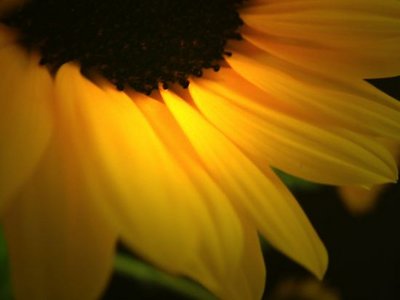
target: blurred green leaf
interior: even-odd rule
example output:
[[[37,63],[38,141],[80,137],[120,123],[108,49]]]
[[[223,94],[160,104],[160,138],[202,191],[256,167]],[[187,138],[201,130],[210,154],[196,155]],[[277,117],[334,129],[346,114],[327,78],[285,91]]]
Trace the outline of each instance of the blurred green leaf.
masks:
[[[180,277],[176,277],[163,272],[144,262],[123,254],[117,254],[114,262],[115,270],[120,273],[144,282],[164,287],[179,293],[191,299],[198,300],[216,300],[216,297],[201,286],[188,279]]]
[[[275,174],[276,173],[289,189],[294,190],[316,190],[320,188],[322,186],[319,184],[313,183],[305,180],[286,173],[280,170],[276,169],[274,169]]]
[[[11,286],[9,272],[9,267],[7,251],[6,243],[1,227],[0,229],[0,299],[5,300],[10,300],[12,299],[11,290]]]

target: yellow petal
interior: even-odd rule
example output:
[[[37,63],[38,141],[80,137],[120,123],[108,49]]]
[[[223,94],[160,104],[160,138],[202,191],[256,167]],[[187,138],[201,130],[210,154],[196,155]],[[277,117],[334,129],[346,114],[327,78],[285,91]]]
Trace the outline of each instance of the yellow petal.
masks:
[[[352,184],[375,184],[383,182],[394,181],[397,175],[396,165],[390,153],[371,138],[367,138],[357,134],[331,127],[325,128],[316,126],[302,120],[293,118],[285,114],[265,108],[259,111],[249,112],[233,103],[223,96],[214,94],[207,88],[207,83],[202,87],[194,81],[190,86],[190,91],[196,104],[207,119],[223,132],[227,136],[243,149],[259,160],[262,166],[266,163],[302,178],[321,183],[345,185]]]
[[[234,57],[228,58],[229,63],[233,69],[273,98],[276,102],[275,106],[280,106],[304,119],[323,126],[339,126],[369,134],[385,136],[399,139],[400,103],[364,82],[355,80],[347,81],[339,81],[317,75],[273,57],[253,48],[241,46],[236,52]],[[357,115],[357,119],[351,116]]]
[[[146,96],[137,93],[134,100],[125,94],[106,86],[101,89],[81,76],[77,67],[72,65],[64,65],[56,77],[57,107],[57,121],[61,129],[68,165],[76,186],[82,190],[90,190],[85,195],[98,201],[104,212],[120,232],[123,240],[137,253],[165,270],[177,274],[185,275],[195,279],[217,294],[224,288],[223,280],[228,280],[240,261],[240,257],[243,246],[241,223],[226,197],[194,161],[191,173],[186,173],[179,158],[186,150],[171,152],[165,139],[174,137],[163,136],[157,131],[152,115],[157,113],[156,108]],[[160,114],[160,125],[174,133],[175,127],[169,128],[168,118]],[[176,138],[178,146],[183,142]]]
[[[400,27],[400,21],[398,17],[400,10],[400,6],[397,0],[388,0],[380,2],[372,1],[339,1],[331,2],[316,0],[309,1],[277,1],[243,9],[240,14],[246,24],[268,34],[279,36],[296,37],[317,42],[321,44],[332,45],[338,47],[349,47],[369,44],[399,35]]]
[[[389,185],[376,185],[371,187],[349,186],[343,186],[338,188],[339,194],[345,205],[350,212],[354,214],[364,214],[371,211],[375,206],[379,196],[380,196],[385,189],[389,187]],[[382,144],[386,146],[396,159],[399,165],[400,159],[400,144],[391,140],[387,139],[381,139]]]
[[[318,74],[268,54],[264,51],[256,48],[250,44],[242,43],[231,44],[235,52],[233,56],[227,59],[232,68],[243,77],[267,93],[279,99],[279,102],[285,101],[295,100],[287,103],[293,106],[299,101],[306,103],[301,97],[303,94],[308,97],[317,102],[340,103],[349,97],[358,104],[360,100],[356,97],[362,97],[364,105],[360,105],[359,110],[371,101],[390,108],[400,112],[400,103],[396,100],[380,91],[364,81],[354,78],[346,78],[342,80],[325,75]],[[392,116],[389,112],[390,119],[394,118],[397,124],[397,115]],[[331,98],[340,98],[335,102]],[[295,110],[299,110],[299,105],[297,105]],[[325,100],[325,94],[329,96]]]
[[[400,13],[400,4],[394,0],[380,1],[327,1],[309,0],[311,1],[274,1],[254,6],[250,5],[241,12],[242,18],[248,26],[266,34],[262,44],[275,54],[322,72],[336,73],[345,76],[349,75],[363,78],[397,76],[400,65],[400,21],[398,17]]]
[[[302,119],[319,126],[337,126],[350,129],[364,134],[385,136],[400,139],[400,103],[386,95],[387,99],[377,100],[375,95],[367,95],[361,90],[352,86],[352,84],[331,81],[322,79],[318,82],[316,77],[312,74],[297,72],[299,70],[290,66],[280,65],[273,59],[271,64],[264,64],[257,68],[252,65],[260,62],[242,61],[240,54],[236,54],[236,61],[231,61],[232,65],[247,76],[255,85],[246,80],[230,68],[222,68],[218,74],[206,73],[207,81],[199,80],[199,85],[203,82],[204,87],[219,95],[226,96],[239,106],[256,113],[263,111],[265,107],[273,110],[277,110],[289,115]],[[316,78],[315,82],[311,82],[310,78]]]
[[[238,210],[246,215],[275,247],[303,265],[320,277],[325,273],[327,262],[327,257],[325,249],[299,206],[287,191],[283,190],[279,182],[267,168],[262,172],[216,129],[188,104],[169,91],[162,91],[162,95],[167,105],[187,136],[193,146],[199,154],[205,166],[214,179],[229,196]],[[213,99],[209,99],[211,103]]]
[[[50,138],[52,126],[51,106],[53,99],[52,81],[50,75],[46,69],[39,67],[37,57],[28,56],[19,48],[12,46],[0,48],[0,67],[2,79],[0,81],[0,193],[0,215],[4,209],[5,204],[32,173]]]
[[[248,41],[260,48],[271,54],[301,67],[320,73],[339,78],[374,78],[395,76],[399,73],[400,65],[400,49],[395,47],[400,44],[400,37],[395,37],[369,45],[367,49],[363,47],[351,49],[337,49],[330,46],[322,45],[308,41],[303,41],[295,38],[275,36],[269,35],[247,27],[243,29],[242,36]]]
[[[116,236],[91,201],[80,194],[76,194],[73,186],[68,185],[64,167],[55,147],[51,147],[46,153],[36,172],[22,189],[18,197],[12,202],[3,219],[5,233],[10,255],[13,290],[16,299],[30,299],[35,300],[52,299],[79,300],[98,299],[105,287],[112,272],[114,248]]]
[[[239,300],[252,299],[261,299],[263,294],[266,276],[266,272],[258,235],[256,230],[248,225],[244,225],[245,229],[245,241],[244,246],[245,246],[242,257],[242,263],[240,268],[237,273],[237,279],[234,283],[235,287],[233,294],[228,295],[227,299],[235,299]],[[236,292],[238,289],[241,293]]]
[[[215,227],[201,229],[201,244],[196,251],[193,264],[194,269],[188,273],[186,269],[184,274],[198,280],[223,299],[259,299],[249,296],[249,286],[239,285],[236,281],[236,276],[242,275],[244,271],[238,270],[243,265],[242,242],[238,243],[235,233],[238,229],[233,230],[232,221],[232,208],[229,201],[205,170],[198,155],[184,134],[178,123],[174,119],[163,103],[148,98],[135,101],[142,111],[166,148],[182,167],[202,196],[202,200],[210,213]],[[252,278],[255,280],[255,284],[262,283],[256,287],[263,290],[264,282],[263,272],[255,268]],[[214,272],[207,276],[199,276],[202,272],[192,272],[200,267],[201,265]],[[248,251],[247,240],[252,237],[244,236],[244,253]],[[254,259],[258,259],[257,252],[253,251]],[[140,98],[138,94],[130,96],[134,99]],[[209,277],[214,278],[214,283],[210,282]],[[263,262],[259,267],[263,269]],[[214,245],[210,246],[211,241]]]

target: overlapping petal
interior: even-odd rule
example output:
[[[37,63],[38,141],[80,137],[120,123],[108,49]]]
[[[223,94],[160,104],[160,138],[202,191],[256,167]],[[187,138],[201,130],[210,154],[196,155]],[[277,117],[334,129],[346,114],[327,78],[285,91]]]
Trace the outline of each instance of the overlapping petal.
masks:
[[[337,81],[328,77],[323,77],[293,65],[247,45],[242,46],[238,45],[234,56],[228,59],[229,63],[235,71],[265,92],[274,99],[268,103],[268,97],[265,97],[266,103],[273,107],[285,106],[292,112],[317,124],[335,125],[366,133],[400,139],[400,125],[398,121],[400,117],[400,104],[395,100],[388,97],[377,97],[369,94],[363,95],[366,89],[362,83]],[[357,120],[353,117],[357,113]]]
[[[373,88],[366,83],[348,82],[337,82],[321,78],[295,68],[290,69],[291,65],[280,64],[280,60],[271,59],[259,68],[251,67],[251,62],[240,53],[236,53],[236,58],[229,60],[235,68],[250,80],[252,84],[230,68],[223,68],[220,74],[206,73],[207,81],[199,81],[202,85],[216,94],[225,96],[238,105],[246,109],[257,113],[265,109],[276,110],[317,125],[329,127],[335,126],[350,129],[354,131],[370,135],[386,136],[400,140],[400,103],[394,99]],[[286,88],[288,84],[292,85],[290,89]]]
[[[364,214],[371,211],[377,204],[379,197],[389,185],[377,185],[373,186],[364,187],[352,186],[342,186],[338,188],[339,194],[344,204],[351,213],[356,214]],[[392,153],[396,160],[398,165],[400,161],[400,144],[389,139],[380,139],[380,142],[387,147],[390,152]]]
[[[18,46],[5,46],[0,48],[0,68],[1,72],[0,89],[1,93],[0,102],[0,211],[2,215],[6,203],[22,185],[32,173],[49,141],[52,129],[52,122],[51,105],[53,100],[52,79],[46,69],[39,67],[38,62],[38,57],[24,53]],[[4,35],[0,33],[0,37],[4,37]]]
[[[317,0],[287,1],[264,1],[264,4],[250,5],[246,6],[241,12],[241,16],[246,23],[264,32],[279,36],[301,37],[305,40],[310,40],[324,44],[331,44],[338,47],[349,47],[372,44],[373,41],[382,40],[393,37],[398,36],[399,32],[400,21],[397,16],[400,10],[397,0],[385,0],[380,2],[368,0],[356,0],[348,1],[344,0],[330,1]]]
[[[154,108],[148,98],[150,108],[146,109],[144,102],[136,104],[143,95],[133,100],[124,93],[120,93],[111,88],[106,87],[102,90],[80,75],[78,68],[72,65],[64,65],[56,77],[57,109],[57,121],[62,133],[69,168],[77,188],[88,191],[84,195],[96,200],[103,212],[119,231],[123,239],[135,252],[159,266],[171,272],[188,276],[198,280],[208,288],[218,294],[225,294],[223,280],[228,280],[240,261],[243,246],[242,229],[239,219],[226,197],[196,164],[192,164],[193,174],[187,174],[164,144],[149,121]],[[176,138],[177,146],[181,142]]]
[[[265,107],[261,110],[249,112],[245,108],[238,106],[228,96],[213,94],[210,89],[202,87],[196,83],[192,83],[191,90],[194,100],[199,108],[208,119],[227,136],[243,149],[257,159],[258,165],[270,164],[291,174],[317,182],[332,184],[345,184],[351,182],[355,185],[373,184],[395,180],[397,175],[395,162],[389,152],[382,146],[370,138],[343,130],[339,132],[333,127],[324,128],[313,125],[300,119],[296,119],[284,114]]]
[[[261,1],[244,9],[241,15],[246,24],[255,30],[244,30],[244,36],[262,48],[271,53],[292,62],[314,70],[344,77],[372,78],[396,76],[400,67],[400,6],[397,0],[375,1],[347,1],[343,0],[335,1],[307,0],[309,1]]]
[[[197,279],[210,289],[223,298],[236,299],[249,299],[248,288],[235,284],[235,276],[237,269],[241,267],[243,256],[248,259],[247,255],[242,253],[248,251],[243,248],[253,247],[245,244],[247,239],[243,234],[244,242],[233,244],[232,234],[236,235],[237,229],[232,228],[230,220],[232,214],[229,200],[205,170],[199,156],[186,137],[179,125],[162,102],[135,93],[130,95],[142,112],[162,143],[165,145],[166,149],[184,170],[192,184],[195,186],[213,221],[215,228],[206,229],[207,227],[199,230],[205,230],[195,252],[192,270],[182,270],[185,274]],[[262,255],[259,248],[258,251],[253,251],[252,255]],[[199,270],[200,266],[205,269],[196,274],[195,270]],[[200,273],[211,274],[199,278]],[[207,243],[211,243],[216,247],[209,247]],[[208,278],[214,278],[213,285]],[[233,262],[230,256],[236,257]],[[187,201],[192,201],[189,197]]]
[[[241,258],[241,264],[235,273],[236,280],[232,282],[234,286],[231,290],[235,293],[231,293],[227,299],[233,299],[237,298],[238,300],[245,299],[261,299],[263,294],[266,276],[266,271],[257,231],[248,224],[244,224],[244,235],[245,241],[243,254]],[[239,294],[235,292],[238,290],[242,292]]]
[[[281,183],[267,167],[262,172],[234,145],[186,102],[170,91],[163,91],[162,96],[172,113],[201,158],[207,170],[230,198],[236,207],[246,215],[250,222],[254,222],[257,227],[274,246],[313,272],[320,278],[324,273],[327,265],[327,257],[325,249],[299,206],[294,200],[288,191],[282,189]],[[208,99],[211,104],[213,99]]]
[[[57,143],[54,143],[46,152],[36,171],[29,181],[21,188],[19,193],[5,213],[2,220],[8,245],[11,264],[11,271],[14,295],[18,299],[44,300],[42,299],[78,300],[97,299],[104,289],[112,272],[113,264],[114,248],[116,241],[116,234],[96,208],[91,200],[85,197],[84,193],[77,192],[68,177]]]

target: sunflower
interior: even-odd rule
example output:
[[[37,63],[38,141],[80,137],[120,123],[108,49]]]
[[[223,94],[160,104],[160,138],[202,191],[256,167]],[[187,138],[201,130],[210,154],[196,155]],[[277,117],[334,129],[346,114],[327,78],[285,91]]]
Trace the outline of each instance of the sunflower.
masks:
[[[165,271],[194,279],[222,299],[261,299],[266,275],[258,234],[266,238],[270,244],[320,278],[324,275],[328,260],[325,248],[296,200],[272,170],[272,167],[308,180],[326,184],[367,186],[395,181],[398,173],[393,158],[376,137],[400,140],[400,105],[395,100],[371,86],[364,79],[399,75],[400,69],[400,2],[396,0],[304,0],[100,1],[32,0],[27,2],[8,0],[1,3],[0,44],[0,133],[0,213],[9,249],[13,286],[16,299],[98,299],[111,275],[116,241],[121,240],[139,256]]]

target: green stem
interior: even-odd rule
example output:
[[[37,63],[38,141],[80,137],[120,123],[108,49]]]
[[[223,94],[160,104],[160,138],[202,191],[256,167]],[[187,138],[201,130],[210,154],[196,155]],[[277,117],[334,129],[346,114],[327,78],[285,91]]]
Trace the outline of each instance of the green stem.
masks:
[[[216,300],[216,298],[209,292],[202,287],[187,279],[166,274],[143,262],[122,254],[117,254],[114,263],[115,270],[120,273],[130,276],[142,281],[156,284],[173,290],[192,299],[199,300]]]

